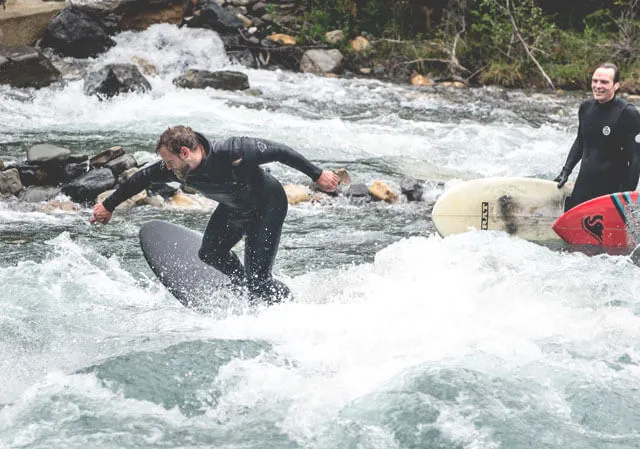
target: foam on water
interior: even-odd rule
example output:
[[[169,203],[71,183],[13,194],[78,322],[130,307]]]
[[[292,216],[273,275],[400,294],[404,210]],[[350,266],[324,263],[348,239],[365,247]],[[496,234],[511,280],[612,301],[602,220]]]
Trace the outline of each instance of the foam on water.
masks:
[[[154,87],[150,93],[121,95],[105,101],[83,94],[83,80],[71,77],[62,88],[56,87],[37,90],[19,96],[8,89],[0,92],[0,117],[12,127],[0,131],[0,137],[8,146],[13,142],[25,146],[48,135],[50,142],[60,138],[66,142],[91,138],[106,141],[105,145],[118,144],[127,145],[131,136],[148,136],[150,150],[158,134],[169,125],[186,124],[214,138],[241,135],[264,137],[289,144],[317,160],[359,161],[372,158],[387,159],[395,170],[411,176],[440,180],[456,177],[468,179],[480,176],[525,175],[552,176],[561,166],[574,134],[564,126],[550,125],[534,127],[522,120],[498,114],[496,119],[484,123],[484,112],[476,118],[474,109],[491,110],[496,106],[490,95],[468,93],[467,99],[457,92],[449,102],[444,95],[400,86],[389,86],[376,81],[323,79],[313,75],[248,69],[235,66],[228,61],[217,33],[208,30],[180,28],[166,24],[153,26],[142,32],[127,32],[116,36],[117,46],[95,59],[83,62],[95,69],[112,62],[136,62],[143,70],[147,65],[153,67],[146,76]],[[259,95],[210,89],[202,90],[178,89],[171,81],[189,69],[219,70],[224,68],[247,73],[251,87],[260,91]],[[423,111],[431,111],[426,118]]]
[[[423,423],[448,441],[457,441],[465,447],[498,447],[496,417],[501,413],[508,426],[518,405],[501,404],[502,413],[496,407],[529,383],[529,399],[522,399],[522,407],[533,407],[542,419],[557,415],[578,426],[577,415],[588,412],[585,400],[602,384],[626,393],[639,376],[639,328],[636,269],[627,258],[560,253],[503,235],[486,232],[441,239],[437,237],[405,239],[381,251],[372,264],[314,272],[289,280],[298,302],[236,314],[214,311],[212,315],[200,315],[178,306],[155,282],[136,279],[121,268],[118,259],[105,259],[62,235],[50,242],[54,249],[48,260],[0,269],[5,302],[3,351],[1,424],[6,445],[41,437],[64,447],[76,447],[71,441],[48,433],[41,414],[43,409],[63,406],[49,417],[55,425],[78,433],[80,442],[88,437],[77,421],[88,413],[110,418],[115,429],[128,420],[137,421],[148,439],[154,427],[191,428],[188,434],[197,439],[201,432],[246,431],[241,423],[266,420],[290,439],[305,447],[331,447],[337,434],[349,441],[369,433],[363,429],[351,436],[348,423],[374,426],[381,435],[365,447],[382,447],[403,431],[399,423],[371,420],[376,409],[382,413],[402,395],[408,416],[421,410],[410,405],[419,395],[431,395],[428,408],[435,411],[434,420]],[[263,353],[228,359],[212,374],[184,361],[184,370],[205,371],[203,383],[195,385],[198,398],[213,388],[217,399],[204,407],[206,419],[159,407],[142,393],[135,399],[121,390],[127,385],[125,378],[110,378],[108,383],[95,382],[91,374],[71,374],[75,370],[121,354],[160,350],[177,343],[199,340],[216,342],[269,342]],[[451,398],[441,392],[445,378],[461,391]],[[492,379],[501,383],[495,393],[474,391],[473,385],[483,388]],[[613,436],[623,433],[623,425],[608,432]],[[489,408],[477,401],[497,401]],[[433,391],[419,386],[431,382]],[[416,441],[432,441],[428,435]]]

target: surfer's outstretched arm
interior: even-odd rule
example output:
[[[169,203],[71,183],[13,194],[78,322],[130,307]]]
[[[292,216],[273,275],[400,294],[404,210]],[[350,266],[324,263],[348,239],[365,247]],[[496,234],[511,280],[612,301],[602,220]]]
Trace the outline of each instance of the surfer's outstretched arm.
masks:
[[[176,179],[161,160],[142,169],[125,181],[106,199],[101,203],[94,205],[93,214],[90,223],[98,222],[105,224],[110,221],[113,211],[119,204],[138,193],[144,189],[149,187],[152,182],[176,180]]]
[[[329,191],[334,191],[337,187],[339,181],[337,175],[331,171],[321,169],[307,159],[300,153],[285,145],[265,139],[244,137],[233,138],[231,154],[231,160],[236,172],[241,173],[250,173],[251,169],[247,170],[252,164],[259,165],[274,162],[279,162],[291,167],[307,175],[323,189]]]

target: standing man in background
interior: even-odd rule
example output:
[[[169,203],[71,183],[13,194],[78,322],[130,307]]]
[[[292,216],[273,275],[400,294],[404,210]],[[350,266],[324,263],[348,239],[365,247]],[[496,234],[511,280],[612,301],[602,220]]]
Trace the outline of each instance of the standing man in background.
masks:
[[[572,194],[565,203],[565,211],[592,198],[617,192],[635,190],[640,172],[640,115],[635,107],[627,101],[615,95],[620,87],[620,78],[617,66],[611,63],[603,63],[593,72],[591,85],[593,98],[582,103],[579,109],[579,124],[578,133],[559,176],[555,180],[560,188],[565,184],[574,167],[582,160],[580,170]]]

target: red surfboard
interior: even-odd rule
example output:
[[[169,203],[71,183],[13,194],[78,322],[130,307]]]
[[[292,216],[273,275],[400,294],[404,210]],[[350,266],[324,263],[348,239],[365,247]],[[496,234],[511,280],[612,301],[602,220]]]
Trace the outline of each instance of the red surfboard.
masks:
[[[638,202],[639,191],[633,191],[604,195],[585,202],[571,209],[558,218],[552,226],[554,231],[567,243],[575,245],[589,245],[600,246],[604,248],[633,248],[640,244],[640,206]]]

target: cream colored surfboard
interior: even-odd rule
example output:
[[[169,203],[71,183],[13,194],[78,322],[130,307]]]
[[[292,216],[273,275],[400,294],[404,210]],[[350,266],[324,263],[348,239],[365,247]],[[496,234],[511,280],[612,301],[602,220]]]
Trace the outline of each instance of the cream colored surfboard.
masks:
[[[475,230],[488,230],[503,231],[527,240],[538,241],[550,241],[560,239],[551,226],[563,214],[565,200],[571,193],[571,186],[567,185],[558,190],[556,182],[531,178],[497,177],[479,179],[463,182],[448,189],[437,199],[432,212],[432,218],[438,232],[443,236]]]

